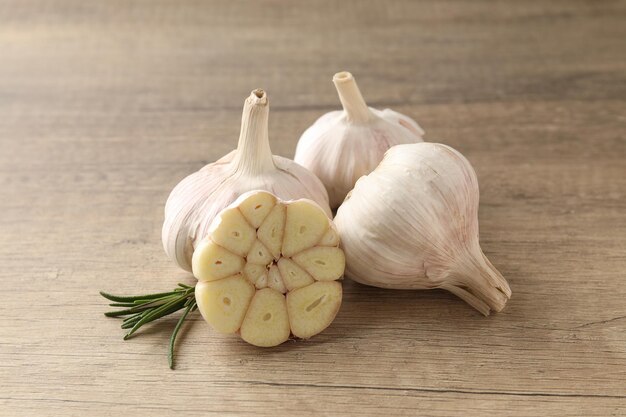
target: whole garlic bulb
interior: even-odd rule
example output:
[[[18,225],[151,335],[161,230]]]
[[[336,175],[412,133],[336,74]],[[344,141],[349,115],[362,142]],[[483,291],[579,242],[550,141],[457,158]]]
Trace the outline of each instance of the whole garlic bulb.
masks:
[[[333,80],[343,107],[343,111],[333,111],[322,116],[304,132],[298,143],[294,160],[310,170],[320,178],[328,191],[330,204],[333,209],[340,205],[348,192],[353,188],[357,179],[370,173],[379,164],[387,150],[393,145],[421,142],[424,132],[414,120],[390,109],[380,110],[367,107],[353,76],[348,72],[340,72],[334,75]]]
[[[215,216],[239,197],[243,193],[254,190],[266,190],[285,200],[307,198],[314,201],[332,218],[327,192],[318,178],[305,168],[291,160],[280,156],[272,155],[268,135],[268,123],[269,105],[266,93],[258,88],[245,100],[242,117],[241,130],[237,149],[229,153],[217,161],[209,164],[182,180],[172,191],[165,206],[165,218],[162,230],[162,240],[166,254],[185,270],[192,271],[191,261],[195,245],[205,237]]]
[[[395,146],[388,150],[380,165],[370,174],[360,179],[339,209],[335,221],[346,257],[346,276],[361,283],[383,288],[400,289],[425,289],[442,288],[454,293],[485,315],[491,310],[500,311],[512,293],[506,281],[484,255],[479,244],[478,210],[479,192],[477,177],[470,163],[457,151],[445,145],[433,143],[419,143]]]

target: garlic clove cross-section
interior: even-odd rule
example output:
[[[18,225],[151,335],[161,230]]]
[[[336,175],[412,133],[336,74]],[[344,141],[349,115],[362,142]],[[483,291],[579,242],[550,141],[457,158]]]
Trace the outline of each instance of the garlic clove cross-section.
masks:
[[[195,294],[198,307],[209,324],[218,331],[224,333],[231,333],[235,332],[240,328],[245,316],[249,304],[255,293],[255,287],[242,277],[240,273],[230,277],[212,281],[201,281],[196,285]]]
[[[341,302],[341,284],[332,280],[331,282],[316,282],[310,285],[292,291],[287,294],[287,310],[290,317],[291,327],[291,331],[296,337],[305,338],[309,338],[325,329],[324,323],[328,322],[333,320],[337,313]]]
[[[272,154],[269,144],[268,127],[269,103],[266,93],[262,90],[254,90],[244,103],[239,141],[236,150],[183,179],[172,191],[165,206],[165,217],[162,232],[162,240],[166,254],[182,268],[191,272],[191,259],[195,248],[209,232],[209,228],[217,214],[243,193],[254,190],[266,190],[272,192],[249,205],[243,205],[230,215],[236,216],[228,222],[236,222],[242,226],[241,232],[248,238],[250,229],[257,229],[276,204],[276,196],[286,200],[305,198],[315,201],[331,219],[332,213],[328,203],[328,196],[323,184],[314,174],[292,160]],[[238,237],[214,235],[217,242],[225,248],[234,243],[239,249],[232,252],[239,256],[247,255],[248,246],[236,244]],[[272,252],[276,247],[261,241]]]
[[[367,106],[353,76],[348,72],[340,72],[334,75],[333,80],[343,107],[342,111],[329,112],[321,117],[303,133],[298,143],[294,159],[298,163],[307,168],[320,178],[328,192],[331,208],[338,208],[359,177],[369,174],[379,164],[387,150],[394,145],[421,142],[424,132],[416,122],[409,117],[389,109],[381,111]]]
[[[249,306],[241,326],[240,331],[242,339],[251,344],[262,347],[269,347],[276,346],[288,340],[291,332],[286,300],[283,294],[271,288],[265,288],[256,292]]]
[[[324,211],[311,200],[282,201],[267,191],[252,191],[243,195],[217,215],[210,227],[208,235],[197,245],[192,258],[193,275],[199,280],[195,292],[198,308],[206,321],[216,330],[223,333],[240,333],[241,338],[251,344],[263,347],[275,346],[287,340],[291,334],[300,338],[309,338],[319,333],[329,326],[336,316],[342,302],[342,286],[337,280],[342,277],[345,267],[345,256],[340,248],[337,230]]]
[[[445,145],[434,143],[419,143],[392,147],[377,168],[370,174],[360,179],[339,209],[334,222],[341,236],[341,245],[346,257],[346,276],[360,283],[389,289],[427,289],[440,288],[452,292],[485,315],[503,309],[511,294],[508,283],[483,254],[479,244],[478,210],[479,194],[477,177],[470,163],[457,151]]]

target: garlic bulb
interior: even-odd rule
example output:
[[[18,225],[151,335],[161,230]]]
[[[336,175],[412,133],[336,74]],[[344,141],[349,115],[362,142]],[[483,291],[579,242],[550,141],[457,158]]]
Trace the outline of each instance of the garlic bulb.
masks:
[[[395,146],[388,150],[380,165],[370,174],[360,179],[339,209],[335,221],[346,257],[346,276],[361,283],[383,288],[400,289],[446,289],[464,300],[486,316],[491,310],[500,311],[512,293],[506,281],[483,254],[479,244],[478,212],[479,192],[477,177],[471,165],[459,152],[445,145],[433,143],[418,143]]]
[[[343,107],[343,111],[335,111],[325,114],[303,133],[298,143],[294,160],[310,170],[320,178],[328,191],[330,204],[333,209],[339,206],[358,178],[371,172],[379,164],[387,150],[393,145],[421,142],[424,132],[413,119],[389,109],[381,111],[367,106],[352,75],[347,72],[341,72],[334,75],[333,80]]]
[[[223,333],[239,333],[242,339],[251,344],[263,347],[276,346],[288,340],[290,334],[300,338],[310,338],[327,328],[335,318],[342,301],[342,286],[337,280],[344,275],[345,257],[339,246],[339,235],[324,210],[310,200],[282,201],[267,191],[252,191],[241,196],[214,219],[207,235],[197,246],[192,258],[193,274],[199,281],[195,288],[195,299],[202,316],[217,331]]]
[[[268,129],[269,104],[266,94],[263,90],[256,90],[246,99],[243,110],[240,135],[237,149],[183,179],[172,191],[165,206],[165,218],[162,231],[163,246],[167,255],[185,270],[191,271],[191,261],[194,248],[198,241],[205,237],[215,216],[243,193],[253,190],[266,190],[283,199],[307,198],[316,202],[328,216],[332,217],[326,190],[318,178],[306,169],[289,159],[272,154],[269,146]]]

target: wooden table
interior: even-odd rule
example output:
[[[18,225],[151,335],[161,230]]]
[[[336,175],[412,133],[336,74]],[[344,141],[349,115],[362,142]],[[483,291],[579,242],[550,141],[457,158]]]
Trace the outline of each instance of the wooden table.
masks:
[[[287,416],[386,415],[606,416],[626,413],[626,2],[537,1],[312,2],[84,1],[11,0],[0,3],[0,198],[0,416],[235,415]],[[417,118],[427,132],[427,140],[447,143],[464,153],[476,168],[481,186],[480,222],[482,248],[511,284],[513,296],[504,312],[485,318],[449,293],[384,291],[345,281],[345,301],[335,323],[317,338],[269,349],[251,347],[233,336],[216,335],[196,314],[182,333],[175,372],[167,369],[166,344],[177,316],[145,329],[139,337],[124,343],[118,321],[101,316],[107,307],[98,290],[122,293],[168,289],[180,281],[192,283],[194,278],[174,266],[163,253],[160,237],[164,203],[172,187],[183,177],[232,149],[237,141],[242,101],[256,86],[267,89],[271,101],[270,142],[276,154],[292,156],[300,133],[321,114],[339,107],[330,79],[336,70],[352,70],[371,106],[392,108]]]

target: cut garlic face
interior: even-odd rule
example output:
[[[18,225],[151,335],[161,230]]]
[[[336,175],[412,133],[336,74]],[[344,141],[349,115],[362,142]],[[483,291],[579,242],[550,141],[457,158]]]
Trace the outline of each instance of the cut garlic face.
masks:
[[[300,338],[308,338],[323,331],[334,319],[342,302],[342,289],[338,279],[342,277],[345,267],[345,257],[339,246],[339,236],[335,227],[322,209],[310,200],[283,201],[266,191],[253,191],[243,195],[216,216],[206,237],[196,246],[192,260],[193,274],[199,280],[195,292],[198,307],[205,320],[216,330],[223,333],[239,333],[246,342],[261,347],[277,346],[287,340],[291,334]]]
[[[331,208],[336,208],[341,204],[347,194],[353,187],[358,178],[371,172],[383,158],[385,152],[394,145],[421,142],[424,132],[416,122],[409,117],[389,109],[381,111],[367,106],[352,75],[347,72],[341,72],[334,75],[333,80],[343,107],[343,111],[335,111],[325,114],[303,133],[298,143],[294,160],[311,171],[319,177],[328,191]]]
[[[191,259],[195,247],[201,239],[209,233],[209,228],[217,213],[232,203],[239,195],[252,190],[266,190],[284,199],[307,198],[316,202],[323,210],[326,216],[332,217],[325,188],[316,176],[298,164],[286,158],[272,155],[269,145],[268,128],[269,102],[264,90],[255,90],[245,102],[242,117],[241,132],[237,149],[216,162],[209,164],[182,180],[172,191],[167,201],[165,209],[165,218],[162,231],[163,246],[168,256],[184,269],[191,271]],[[259,201],[263,209],[242,205],[237,212],[230,213],[237,218],[227,219],[229,224],[241,224],[243,217],[250,226],[240,232],[250,236],[251,230],[261,227],[261,220],[270,214],[280,223],[282,213],[270,213],[271,205],[263,201]],[[275,254],[281,243],[282,236],[271,236],[268,242],[261,242]],[[233,237],[218,235],[214,236],[222,247],[227,248]],[[235,249],[233,253],[239,256],[248,255]]]
[[[401,289],[424,289],[443,288],[455,294],[486,315],[492,310],[501,311],[512,294],[506,281],[484,255],[479,245],[478,214],[479,191],[476,174],[468,161],[458,151],[435,142],[393,146],[386,154],[379,166],[370,174],[358,180],[355,187],[338,210],[335,223],[340,234],[347,265],[345,274],[357,282],[382,288]]]

